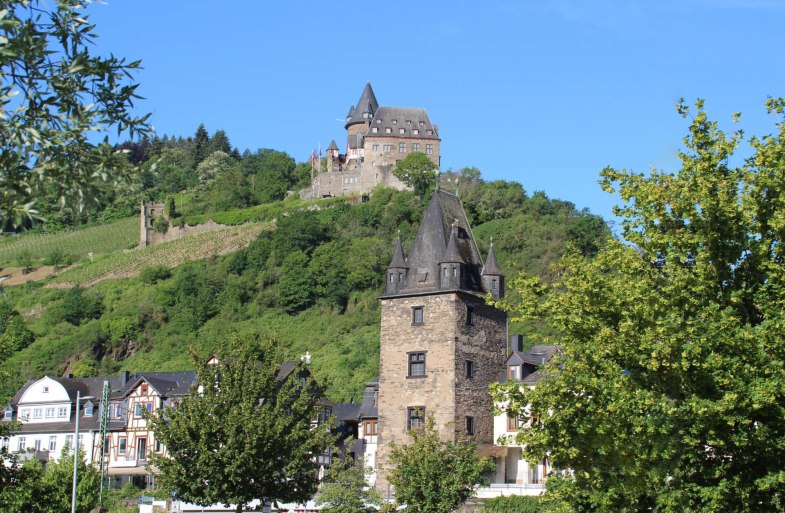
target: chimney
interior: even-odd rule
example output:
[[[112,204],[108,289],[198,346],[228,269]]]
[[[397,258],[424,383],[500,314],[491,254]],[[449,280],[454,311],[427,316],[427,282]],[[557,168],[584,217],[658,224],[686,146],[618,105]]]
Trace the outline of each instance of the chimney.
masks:
[[[126,370],[123,370],[121,374],[121,386],[125,386],[126,385],[128,381],[130,376],[130,372]]]
[[[511,346],[514,351],[523,352],[523,336],[519,334],[514,334],[516,335],[512,335]]]

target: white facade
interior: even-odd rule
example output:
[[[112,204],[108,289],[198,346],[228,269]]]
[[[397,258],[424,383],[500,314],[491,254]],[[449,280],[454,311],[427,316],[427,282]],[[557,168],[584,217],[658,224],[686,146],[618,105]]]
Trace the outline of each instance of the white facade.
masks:
[[[3,441],[10,453],[16,453],[23,459],[35,457],[43,461],[59,459],[63,448],[68,445],[73,451],[75,421],[74,410],[76,401],[61,383],[47,376],[31,384],[20,397],[15,411],[9,407],[4,410],[3,421],[18,421],[23,428]],[[99,415],[99,410],[94,400],[89,398],[81,401],[80,421],[85,421],[84,426],[80,426],[79,437],[79,446],[84,452],[87,463],[93,462],[96,431],[89,426],[95,423],[93,418]]]

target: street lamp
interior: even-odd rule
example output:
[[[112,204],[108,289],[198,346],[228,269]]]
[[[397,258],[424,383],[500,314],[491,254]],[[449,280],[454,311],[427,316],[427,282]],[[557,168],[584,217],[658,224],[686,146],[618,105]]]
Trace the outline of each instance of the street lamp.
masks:
[[[80,401],[83,399],[90,400],[96,398],[93,396],[89,396],[81,397],[81,393],[78,389],[77,394],[75,412],[76,418],[75,422],[74,443],[74,456],[72,491],[72,496],[71,513],[76,513],[76,506],[77,484],[78,479],[79,435],[80,405]]]

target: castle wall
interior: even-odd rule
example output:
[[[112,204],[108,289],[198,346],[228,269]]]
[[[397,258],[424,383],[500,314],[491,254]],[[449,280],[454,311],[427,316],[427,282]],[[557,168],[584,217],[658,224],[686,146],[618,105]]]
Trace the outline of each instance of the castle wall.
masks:
[[[440,165],[440,139],[392,136],[382,136],[366,135],[364,144],[365,148],[364,152],[365,162],[373,166],[394,166],[412,152],[417,151],[424,153],[438,166]],[[399,151],[401,143],[405,144],[405,152]],[[427,145],[431,145],[431,154],[427,153]],[[389,147],[389,151],[385,151],[385,147]]]
[[[392,166],[382,167],[374,167],[364,163],[361,167],[342,171],[329,171],[316,175],[312,185],[301,190],[299,195],[303,198],[308,199],[355,194],[367,194],[380,184],[400,190],[404,190],[408,187],[392,174]]]

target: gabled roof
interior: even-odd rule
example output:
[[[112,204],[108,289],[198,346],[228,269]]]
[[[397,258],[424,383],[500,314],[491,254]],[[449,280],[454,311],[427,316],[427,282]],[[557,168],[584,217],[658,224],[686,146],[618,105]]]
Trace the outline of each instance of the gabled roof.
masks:
[[[332,139],[330,144],[327,148],[328,152],[330,150],[339,150],[337,144],[334,139]]]
[[[388,107],[378,107],[371,122],[369,131],[365,137],[409,137],[438,140],[439,138],[426,110],[422,108]],[[391,132],[387,133],[385,128],[390,128]],[[372,131],[375,126],[376,132]]]
[[[549,361],[553,356],[562,351],[563,347],[558,345],[537,345],[526,351],[522,351],[513,350],[505,361],[505,367],[517,365],[522,365],[522,384],[532,385],[544,378],[547,375],[541,371],[540,367]],[[499,380],[503,382],[507,380],[507,373],[505,371]]]
[[[362,115],[367,112],[372,117],[379,107],[379,106],[372,88],[370,82],[367,82],[356,105],[350,109],[347,118],[346,127],[358,123],[368,122],[371,118],[366,118]]]

